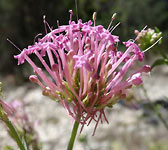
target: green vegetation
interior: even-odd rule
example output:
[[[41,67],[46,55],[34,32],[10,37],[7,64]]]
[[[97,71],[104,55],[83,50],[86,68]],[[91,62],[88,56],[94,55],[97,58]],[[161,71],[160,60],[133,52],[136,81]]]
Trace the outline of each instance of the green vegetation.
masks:
[[[27,1],[15,0],[16,1],[8,0],[1,0],[0,3],[0,41],[0,53],[1,51],[0,59],[1,61],[0,66],[0,70],[1,74],[3,74],[15,72],[16,74],[20,74],[20,72],[18,73],[15,68],[17,67],[16,62],[13,58],[13,54],[17,54],[17,50],[8,43],[6,39],[9,38],[13,42],[21,49],[22,49],[28,45],[33,44],[32,38],[29,37],[35,37],[39,32],[44,34],[43,15],[45,15],[48,22],[53,28],[57,27],[57,21],[58,19],[60,24],[67,24],[69,19],[69,15],[68,10],[71,9],[75,12],[75,0],[69,1],[65,0],[59,1],[51,1],[39,0],[35,1],[31,0]],[[135,29],[141,30],[146,24],[148,27],[153,28],[156,26],[163,32],[163,37],[168,33],[168,28],[167,30],[168,22],[168,2],[163,0],[159,1],[151,0],[137,1],[139,0],[126,0],[128,1],[120,0],[95,0],[91,1],[87,0],[79,0],[78,3],[78,16],[85,21],[92,19],[92,15],[95,10],[97,13],[97,24],[102,24],[106,27],[108,27],[112,14],[116,12],[118,14],[116,19],[113,24],[115,25],[119,22],[121,22],[120,28],[116,29],[113,34],[120,35],[121,41],[125,41],[132,37],[133,33]],[[163,38],[163,42],[162,47],[167,47],[167,43]],[[75,14],[73,19],[76,20]],[[22,76],[26,74],[24,73]]]

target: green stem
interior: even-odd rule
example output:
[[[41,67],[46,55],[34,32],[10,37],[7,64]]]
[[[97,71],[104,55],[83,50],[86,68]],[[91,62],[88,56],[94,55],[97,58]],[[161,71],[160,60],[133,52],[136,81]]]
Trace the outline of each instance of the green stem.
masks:
[[[21,150],[25,150],[24,146],[15,128],[12,123],[8,120],[6,121],[5,122],[9,129],[9,131],[12,137],[13,137],[17,144],[20,149]]]
[[[67,150],[72,150],[73,148],[74,143],[76,136],[79,125],[79,122],[75,121],[72,131],[70,139]]]
[[[167,121],[163,118],[162,114],[157,110],[156,111],[155,105],[151,102],[146,89],[142,84],[142,88],[144,92],[145,96],[147,99],[151,107],[151,108],[156,114],[167,130],[168,130],[168,125]]]

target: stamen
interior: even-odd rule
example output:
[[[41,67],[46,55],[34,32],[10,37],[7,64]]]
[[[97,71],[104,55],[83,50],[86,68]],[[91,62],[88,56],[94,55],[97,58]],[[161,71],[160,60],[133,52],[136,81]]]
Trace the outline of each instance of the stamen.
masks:
[[[7,41],[11,44],[17,49],[21,52],[21,49],[16,46],[12,41],[7,38]]]
[[[147,28],[147,24],[141,31],[141,32],[145,30]]]
[[[37,84],[43,89],[45,89],[45,87],[42,83],[38,78],[36,75],[30,75],[29,78],[30,81]]]
[[[109,30],[111,26],[113,21],[116,17],[117,13],[114,13],[111,18],[110,24],[109,25],[107,29],[107,30],[111,31]]]
[[[144,31],[147,27],[147,24],[140,32],[140,33]],[[133,42],[135,42],[136,41],[138,37],[137,36]]]
[[[41,35],[43,34],[41,33],[40,33],[36,35],[34,39],[34,44],[36,39],[36,38]]]
[[[59,20],[57,20],[57,26],[59,29]]]
[[[118,23],[111,29],[111,34],[120,24],[120,22]]]
[[[43,19],[43,20],[45,27],[45,31],[47,35],[47,25],[49,29],[51,32],[52,30],[52,29],[49,25],[47,21],[45,20],[46,16],[44,14]]]
[[[94,11],[93,15],[94,27],[96,24],[96,17],[97,13],[95,12]]]
[[[146,52],[158,43],[162,38],[161,36],[157,41],[145,50],[142,52]]]
[[[47,30],[45,18],[46,18],[45,14],[43,17],[43,21],[45,29],[46,34],[47,34]]]
[[[69,9],[70,17],[69,23],[73,22],[72,21],[73,12],[74,11],[70,10]]]
[[[78,22],[78,9],[77,4],[77,0],[75,0],[76,13],[77,20]]]

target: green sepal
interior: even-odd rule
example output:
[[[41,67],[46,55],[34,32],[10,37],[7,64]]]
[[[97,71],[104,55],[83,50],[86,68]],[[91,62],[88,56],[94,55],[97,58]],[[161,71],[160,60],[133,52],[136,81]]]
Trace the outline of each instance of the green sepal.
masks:
[[[82,100],[83,104],[86,104],[88,100],[88,95]]]
[[[168,59],[158,59],[152,64],[151,69],[151,70],[155,67],[159,65],[163,65],[164,64],[168,65]]]
[[[72,102],[72,98],[75,100],[77,100],[75,96],[69,87],[68,84],[66,81],[63,81],[64,82],[65,87],[70,94],[71,94],[71,97],[69,97],[67,98],[69,102]],[[71,97],[73,97],[71,98]]]

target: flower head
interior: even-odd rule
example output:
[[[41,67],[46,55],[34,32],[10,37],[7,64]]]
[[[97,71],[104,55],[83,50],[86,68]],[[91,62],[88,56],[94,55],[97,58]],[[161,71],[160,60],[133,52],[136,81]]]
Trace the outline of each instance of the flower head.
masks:
[[[129,41],[124,43],[127,48],[127,50],[123,53],[116,48],[119,41],[119,37],[111,34],[109,30],[104,28],[102,25],[92,25],[92,20],[84,23],[80,20],[76,23],[71,20],[72,16],[72,11],[70,11],[70,18],[69,25],[63,25],[53,30],[40,39],[33,45],[23,50],[20,55],[14,56],[18,60],[18,64],[22,64],[26,60],[31,65],[34,70],[36,75],[30,75],[30,81],[39,84],[43,91],[43,95],[47,96],[54,100],[58,101],[68,112],[72,117],[83,125],[88,124],[93,120],[96,122],[96,128],[99,121],[108,121],[105,115],[104,108],[113,106],[121,97],[125,97],[128,89],[135,85],[140,85],[142,82],[142,73],[151,71],[149,66],[145,66],[129,74],[129,71],[132,65],[137,61],[143,61],[144,54],[135,43]],[[36,55],[41,63],[44,67],[44,69],[38,67],[29,56],[30,54]],[[46,61],[47,58],[50,61]]]
[[[145,49],[144,50],[148,48],[152,45],[158,40],[159,44],[161,43],[162,32],[156,27],[154,28],[156,29],[153,29],[149,28],[145,30],[144,28],[144,30],[140,32],[137,30],[134,31],[137,36],[136,41],[137,39],[138,45],[141,49]]]

